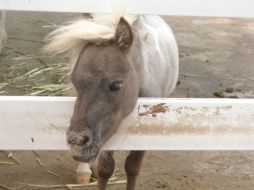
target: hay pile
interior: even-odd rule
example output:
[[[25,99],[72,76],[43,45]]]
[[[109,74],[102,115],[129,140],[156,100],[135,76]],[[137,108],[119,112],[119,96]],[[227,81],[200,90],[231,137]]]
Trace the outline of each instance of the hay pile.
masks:
[[[7,69],[0,77],[0,95],[5,95],[20,94],[42,96],[60,96],[65,94],[71,87],[68,81],[68,75],[70,68],[68,62],[64,63],[46,64],[44,60],[53,58],[49,56],[44,55],[42,56],[19,56],[12,59],[18,64],[6,65]],[[35,60],[39,60],[39,64],[32,61],[27,60]]]

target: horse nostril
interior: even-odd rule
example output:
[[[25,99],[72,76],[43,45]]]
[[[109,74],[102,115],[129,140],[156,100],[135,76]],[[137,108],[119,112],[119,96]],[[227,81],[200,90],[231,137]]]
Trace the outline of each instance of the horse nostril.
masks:
[[[87,136],[82,136],[84,137],[80,140],[79,145],[83,145],[87,144],[88,140],[89,142],[89,137]]]
[[[75,139],[71,138],[68,138],[67,140],[68,144],[75,145],[73,144],[77,144],[76,143]]]
[[[81,135],[77,141],[76,144],[81,146],[85,146],[88,147],[91,143],[91,137],[88,135]]]
[[[70,145],[75,145],[88,147],[91,144],[92,140],[92,134],[91,136],[90,132],[78,132],[80,133],[74,132],[70,132],[72,133],[67,134],[67,143]]]

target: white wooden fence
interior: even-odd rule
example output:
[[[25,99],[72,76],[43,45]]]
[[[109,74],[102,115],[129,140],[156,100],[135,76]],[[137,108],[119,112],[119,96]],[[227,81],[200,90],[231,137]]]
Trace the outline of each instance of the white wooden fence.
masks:
[[[120,130],[110,141],[105,147],[106,149],[123,150],[137,149],[148,150],[218,150],[222,149],[235,150],[254,150],[254,100],[212,99],[139,99],[137,106],[133,113],[123,123]],[[0,149],[12,149],[19,150],[23,149],[56,150],[60,150],[67,149],[65,138],[65,130],[68,125],[74,104],[75,98],[61,97],[8,97],[2,96],[0,99]],[[126,7],[126,11],[130,13],[171,15],[198,16],[250,17],[254,17],[254,1],[248,0],[158,0],[154,1],[142,0],[127,0],[123,3]],[[5,10],[34,11],[73,12],[108,12],[112,11],[113,1],[101,0],[0,0],[0,9]]]
[[[119,150],[208,150],[214,150],[227,149],[233,150],[254,149],[254,100],[248,99],[235,100],[231,99],[158,99],[140,98],[136,107],[132,114],[123,122],[119,130],[105,147],[106,149]],[[34,149],[39,150],[63,150],[68,148],[66,144],[65,135],[65,130],[69,123],[70,118],[73,109],[75,98],[71,97],[20,97],[1,96],[0,101],[0,149],[30,150]]]

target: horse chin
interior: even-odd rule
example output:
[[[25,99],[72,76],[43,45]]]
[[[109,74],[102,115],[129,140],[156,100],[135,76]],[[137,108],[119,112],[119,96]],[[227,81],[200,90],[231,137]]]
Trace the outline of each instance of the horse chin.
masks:
[[[77,146],[72,146],[71,148],[71,152],[72,156],[75,161],[89,163],[94,161],[98,157],[100,150],[100,148],[90,147],[92,146],[85,148],[81,146],[79,146],[75,145]]]
[[[87,156],[73,156],[73,159],[78,162],[82,162],[87,163],[94,162],[92,161],[96,160],[97,156],[96,157],[92,157],[91,155],[91,157]]]

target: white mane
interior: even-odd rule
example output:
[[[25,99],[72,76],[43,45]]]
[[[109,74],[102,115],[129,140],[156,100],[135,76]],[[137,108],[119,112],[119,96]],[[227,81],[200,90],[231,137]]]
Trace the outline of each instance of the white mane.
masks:
[[[45,50],[52,53],[57,54],[65,52],[70,53],[71,58],[75,60],[70,61],[75,63],[81,51],[87,44],[92,43],[99,44],[107,40],[114,39],[115,31],[121,17],[124,17],[128,21],[130,25],[137,19],[137,15],[111,14],[113,15],[99,14],[93,14],[91,19],[85,19],[85,18],[77,20],[72,21],[67,24],[60,27],[49,34],[46,39],[49,43],[45,46]]]

